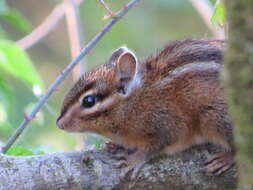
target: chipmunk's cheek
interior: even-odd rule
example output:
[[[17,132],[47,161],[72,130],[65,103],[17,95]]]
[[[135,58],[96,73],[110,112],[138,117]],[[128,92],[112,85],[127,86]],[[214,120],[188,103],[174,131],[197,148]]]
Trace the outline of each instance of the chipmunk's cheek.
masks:
[[[78,119],[73,119],[71,123],[67,126],[65,130],[69,132],[77,132],[77,133],[81,132],[85,132],[84,129],[86,129],[82,126],[82,122]]]
[[[79,118],[81,119],[77,118],[73,119],[71,123],[72,124],[68,126],[65,130],[69,132],[75,132],[79,133],[88,132],[97,132],[96,128],[98,127],[97,124],[97,120],[93,118],[87,118],[89,119],[82,117]]]

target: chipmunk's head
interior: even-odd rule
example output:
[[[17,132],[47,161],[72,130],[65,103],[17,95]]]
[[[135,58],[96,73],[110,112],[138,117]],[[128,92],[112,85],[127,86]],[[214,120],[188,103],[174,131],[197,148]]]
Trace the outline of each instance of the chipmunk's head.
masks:
[[[89,131],[103,134],[106,126],[110,127],[117,124],[116,119],[118,113],[123,112],[122,102],[128,99],[135,90],[140,86],[141,80],[138,72],[138,64],[137,59],[133,52],[125,47],[122,47],[114,51],[108,62],[83,75],[66,96],[62,107],[61,114],[57,120],[58,127],[67,131],[74,132],[82,132]]]

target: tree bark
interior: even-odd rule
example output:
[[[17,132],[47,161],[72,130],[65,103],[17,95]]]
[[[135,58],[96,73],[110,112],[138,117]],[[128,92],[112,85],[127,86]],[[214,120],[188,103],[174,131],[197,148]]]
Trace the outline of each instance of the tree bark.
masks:
[[[228,51],[225,60],[225,71],[224,76],[228,99],[231,109],[232,116],[236,125],[235,130],[236,142],[238,146],[238,154],[237,159],[241,176],[240,180],[242,189],[253,189],[253,117],[253,0],[227,0],[226,4],[228,16],[229,32]]]
[[[135,180],[129,180],[128,176],[122,180],[119,179],[119,170],[113,166],[116,162],[112,155],[105,151],[97,151],[58,153],[49,155],[37,156],[27,156],[23,157],[7,156],[0,154],[0,190],[66,190],[109,190],[113,189],[116,190],[131,189],[135,190],[144,189],[169,190],[191,190],[195,189],[208,190],[222,190],[235,188],[237,180],[237,175],[234,167],[220,176],[208,174],[203,170],[203,165],[208,153],[205,148],[194,148],[170,157],[166,156],[152,160],[144,166]]]

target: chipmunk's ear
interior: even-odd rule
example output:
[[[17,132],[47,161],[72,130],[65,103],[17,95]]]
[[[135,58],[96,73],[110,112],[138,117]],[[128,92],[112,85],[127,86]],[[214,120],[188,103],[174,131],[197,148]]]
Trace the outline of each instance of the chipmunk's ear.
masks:
[[[120,80],[131,80],[134,76],[136,70],[137,62],[135,55],[130,51],[126,51],[128,52],[125,52],[121,55],[119,57],[116,63],[117,71],[118,76]]]
[[[137,68],[137,59],[134,53],[126,48],[127,47],[124,47],[125,51],[119,56],[116,62],[116,71],[117,77],[120,83],[122,90],[121,88],[123,94],[129,93],[129,91],[132,87],[136,72]]]

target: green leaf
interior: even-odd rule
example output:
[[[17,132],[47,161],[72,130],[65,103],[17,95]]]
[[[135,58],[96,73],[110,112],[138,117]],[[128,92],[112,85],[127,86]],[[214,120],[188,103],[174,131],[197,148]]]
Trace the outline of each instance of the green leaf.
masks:
[[[0,135],[1,139],[6,139],[6,137],[10,135],[13,131],[13,129],[8,121],[8,113],[13,113],[14,103],[14,97],[12,89],[11,90],[10,85],[8,85],[7,81],[6,81],[2,78],[2,74],[0,74]]]
[[[31,31],[32,27],[32,26],[28,21],[22,14],[15,10],[8,7],[5,0],[0,0],[0,14],[1,18],[2,18],[6,20],[18,28],[22,31],[27,33]]]
[[[7,39],[8,35],[7,34],[3,29],[1,25],[0,26],[0,39]]]
[[[224,4],[221,0],[217,0],[216,5],[215,3],[215,8],[212,18],[212,23],[214,24],[218,24],[223,25],[225,21],[226,13],[226,12]]]
[[[0,75],[0,105],[1,107],[1,102],[5,107],[6,109],[10,111],[11,107],[12,109],[13,101],[14,97],[12,89],[10,86],[11,85],[8,85],[7,81],[2,78],[2,75]]]
[[[3,12],[0,12],[0,16],[15,26],[23,32],[28,33],[31,31],[32,27],[32,26],[25,18],[22,14],[15,10],[11,9],[8,10]]]
[[[21,156],[26,156],[35,155],[32,151],[20,146],[14,146],[10,148],[6,153],[6,155]]]
[[[43,88],[43,84],[41,79],[38,73],[34,67],[27,53],[20,48],[14,43],[9,41],[4,40],[0,40],[0,69],[22,80],[27,82],[33,86],[38,85],[42,88]]]

